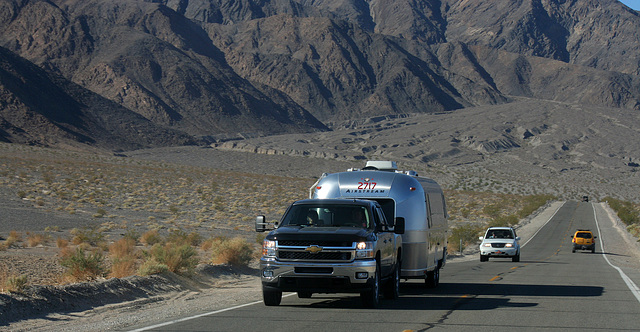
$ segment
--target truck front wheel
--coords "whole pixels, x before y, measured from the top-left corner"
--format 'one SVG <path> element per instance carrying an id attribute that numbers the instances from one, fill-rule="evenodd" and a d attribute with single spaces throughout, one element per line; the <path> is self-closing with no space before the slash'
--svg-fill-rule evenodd
<path id="1" fill-rule="evenodd" d="M 374 277 L 372 281 L 372 287 L 368 290 L 360 294 L 360 296 L 364 306 L 368 308 L 377 308 L 379 304 L 380 298 L 380 267 L 378 263 Z"/>
<path id="2" fill-rule="evenodd" d="M 277 306 L 281 303 L 282 295 L 282 291 L 272 290 L 265 289 L 263 286 L 263 300 L 265 305 L 268 306 Z"/>
<path id="3" fill-rule="evenodd" d="M 394 270 L 394 272 L 392 278 L 390 279 L 386 285 L 384 292 L 385 298 L 390 299 L 395 299 L 399 297 L 400 279 L 401 264 L 399 261 Z"/>

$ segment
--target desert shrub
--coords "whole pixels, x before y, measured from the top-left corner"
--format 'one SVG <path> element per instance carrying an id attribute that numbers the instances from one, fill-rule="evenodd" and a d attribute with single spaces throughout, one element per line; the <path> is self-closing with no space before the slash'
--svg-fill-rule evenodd
<path id="1" fill-rule="evenodd" d="M 135 246 L 136 243 L 135 240 L 127 237 L 123 237 L 109 246 L 109 252 L 110 256 L 115 258 L 120 257 L 134 256 Z"/>
<path id="2" fill-rule="evenodd" d="M 19 243 L 22 242 L 22 234 L 16 231 L 10 231 L 9 235 L 5 241 L 4 244 L 7 248 L 18 246 Z"/>
<path id="3" fill-rule="evenodd" d="M 121 278 L 129 276 L 134 275 L 136 271 L 136 263 L 135 258 L 131 257 L 124 257 L 120 258 L 115 258 L 113 259 L 109 276 L 115 278 Z"/>
<path id="4" fill-rule="evenodd" d="M 136 240 L 129 237 L 124 237 L 109 246 L 109 252 L 112 262 L 110 276 L 112 277 L 121 278 L 135 274 L 136 260 L 135 246 Z"/>
<path id="5" fill-rule="evenodd" d="M 544 195 L 535 195 L 525 196 L 523 199 L 524 205 L 517 214 L 521 218 L 527 217 L 533 213 L 539 208 L 543 206 L 548 202 L 557 199 L 555 196 L 548 194 Z"/>
<path id="6" fill-rule="evenodd" d="M 150 230 L 141 235 L 140 239 L 139 237 L 139 241 L 143 244 L 147 245 L 152 246 L 158 243 L 162 243 L 163 241 L 162 237 L 159 234 L 157 230 Z"/>
<path id="7" fill-rule="evenodd" d="M 132 229 L 130 229 L 125 232 L 124 237 L 127 238 L 134 240 L 134 244 L 136 243 L 141 236 L 138 232 Z"/>
<path id="8" fill-rule="evenodd" d="M 74 250 L 63 250 L 62 256 L 60 263 L 63 267 L 67 268 L 67 274 L 78 281 L 89 280 L 93 280 L 103 275 L 105 269 L 104 264 L 104 256 L 99 252 L 92 252 L 87 255 L 84 249 L 79 247 Z"/>
<path id="9" fill-rule="evenodd" d="M 104 238 L 104 234 L 95 227 L 85 228 L 79 229 L 75 228 L 70 231 L 73 236 L 72 243 L 78 245 L 83 243 L 87 243 L 91 245 L 96 246 L 102 242 Z"/>
<path id="10" fill-rule="evenodd" d="M 150 259 L 143 262 L 143 263 L 138 270 L 138 274 L 144 276 L 163 273 L 163 272 L 167 272 L 169 269 L 167 265 L 156 262 L 155 260 Z"/>
<path id="11" fill-rule="evenodd" d="M 636 224 L 629 225 L 627 228 L 627 231 L 633 236 L 637 238 L 640 238 L 640 223 L 636 223 Z"/>
<path id="12" fill-rule="evenodd" d="M 490 221 L 488 227 L 506 227 L 516 225 L 519 221 L 518 217 L 517 216 L 512 214 L 512 215 L 503 216 L 499 216 Z"/>
<path id="13" fill-rule="evenodd" d="M 4 289 L 10 292 L 17 293 L 22 293 L 25 289 L 27 286 L 28 282 L 28 278 L 25 274 L 20 276 L 12 276 L 8 277 L 4 283 Z"/>
<path id="14" fill-rule="evenodd" d="M 48 238 L 43 234 L 29 234 L 28 232 L 27 237 L 27 243 L 29 247 L 35 247 L 41 244 L 45 244 L 48 242 Z"/>
<path id="15" fill-rule="evenodd" d="M 174 230 L 169 233 L 167 237 L 167 242 L 171 242 L 177 244 L 187 244 L 193 246 L 199 246 L 202 241 L 201 235 L 195 232 L 189 233 L 184 232 L 186 231 L 180 230 Z"/>
<path id="16" fill-rule="evenodd" d="M 501 212 L 500 206 L 496 204 L 489 204 L 484 207 L 482 211 L 485 214 L 491 218 L 497 218 L 500 214 L 500 210 Z"/>
<path id="17" fill-rule="evenodd" d="M 56 241 L 56 246 L 61 249 L 68 248 L 69 242 L 68 240 L 62 238 L 58 238 Z"/>
<path id="18" fill-rule="evenodd" d="M 611 208 L 615 211 L 620 219 L 627 225 L 632 225 L 638 223 L 640 219 L 638 212 L 634 207 L 633 203 L 626 201 L 624 201 L 610 197 L 605 197 L 603 200 L 607 202 Z"/>
<path id="19" fill-rule="evenodd" d="M 226 263 L 237 266 L 246 266 L 250 262 L 254 255 L 254 251 L 251 244 L 243 238 L 237 237 L 230 239 L 223 237 L 213 238 L 212 245 L 212 263 L 217 264 Z"/>
<path id="20" fill-rule="evenodd" d="M 448 248 L 450 252 L 459 252 L 463 250 L 470 245 L 472 245 L 478 242 L 478 238 L 480 234 L 484 228 L 482 226 L 474 224 L 468 224 L 455 227 L 451 230 L 451 234 L 448 239 Z M 462 247 L 459 246 L 462 244 Z"/>
<path id="21" fill-rule="evenodd" d="M 179 244 L 168 242 L 165 244 L 155 244 L 149 251 L 145 252 L 148 261 L 150 259 L 160 264 L 166 265 L 169 271 L 176 273 L 191 273 L 198 263 L 197 253 L 194 248 L 187 244 Z"/>

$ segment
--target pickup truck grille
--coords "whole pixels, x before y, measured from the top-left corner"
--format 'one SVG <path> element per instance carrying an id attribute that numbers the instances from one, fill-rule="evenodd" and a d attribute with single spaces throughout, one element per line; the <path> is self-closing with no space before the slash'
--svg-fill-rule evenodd
<path id="1" fill-rule="evenodd" d="M 505 243 L 492 243 L 492 247 L 495 248 L 503 248 L 505 247 Z"/>
<path id="2" fill-rule="evenodd" d="M 322 252 L 313 254 L 308 252 L 300 251 L 288 251 L 278 250 L 278 258 L 282 260 L 298 260 L 321 261 L 351 261 L 351 252 Z"/>
<path id="3" fill-rule="evenodd" d="M 342 247 L 351 248 L 355 245 L 351 242 L 345 242 L 325 240 L 279 240 L 278 242 L 279 246 L 286 246 L 307 247 L 313 245 L 324 247 Z"/>
<path id="4" fill-rule="evenodd" d="M 301 261 L 324 262 L 348 262 L 355 259 L 355 242 L 348 242 L 321 240 L 281 240 L 277 242 L 277 256 L 279 260 L 286 261 Z M 317 251 L 309 251 L 312 248 Z M 318 251 L 317 249 L 323 249 Z"/>

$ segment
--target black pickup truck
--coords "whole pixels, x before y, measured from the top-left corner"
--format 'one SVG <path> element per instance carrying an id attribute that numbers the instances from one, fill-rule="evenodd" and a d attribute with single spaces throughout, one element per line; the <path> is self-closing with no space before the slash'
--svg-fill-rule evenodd
<path id="1" fill-rule="evenodd" d="M 380 294 L 382 289 L 386 298 L 395 298 L 399 296 L 402 239 L 400 234 L 404 234 L 404 218 L 398 218 L 392 223 L 387 221 L 381 207 L 376 201 L 357 199 L 309 199 L 295 202 L 289 207 L 276 227 L 265 238 L 263 244 L 263 254 L 260 265 L 264 304 L 268 306 L 276 306 L 280 304 L 283 292 L 296 292 L 300 298 L 309 298 L 314 293 L 360 293 L 364 306 L 374 308 L 378 306 Z M 256 231 L 261 232 L 270 230 L 264 216 L 258 216 L 256 220 Z"/>

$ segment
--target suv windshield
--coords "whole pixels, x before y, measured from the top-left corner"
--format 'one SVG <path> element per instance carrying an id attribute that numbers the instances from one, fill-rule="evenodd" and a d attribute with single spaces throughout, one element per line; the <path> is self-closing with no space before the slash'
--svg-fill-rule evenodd
<path id="1" fill-rule="evenodd" d="M 288 212 L 283 218 L 281 222 L 281 226 L 301 226 L 334 227 L 349 227 L 372 228 L 374 223 L 368 210 L 365 206 L 357 205 L 327 205 L 306 204 L 302 205 L 295 205 L 290 208 Z"/>
<path id="2" fill-rule="evenodd" d="M 509 230 L 488 230 L 486 236 L 487 239 L 501 238 L 504 239 L 513 239 L 514 237 L 511 231 Z"/>

